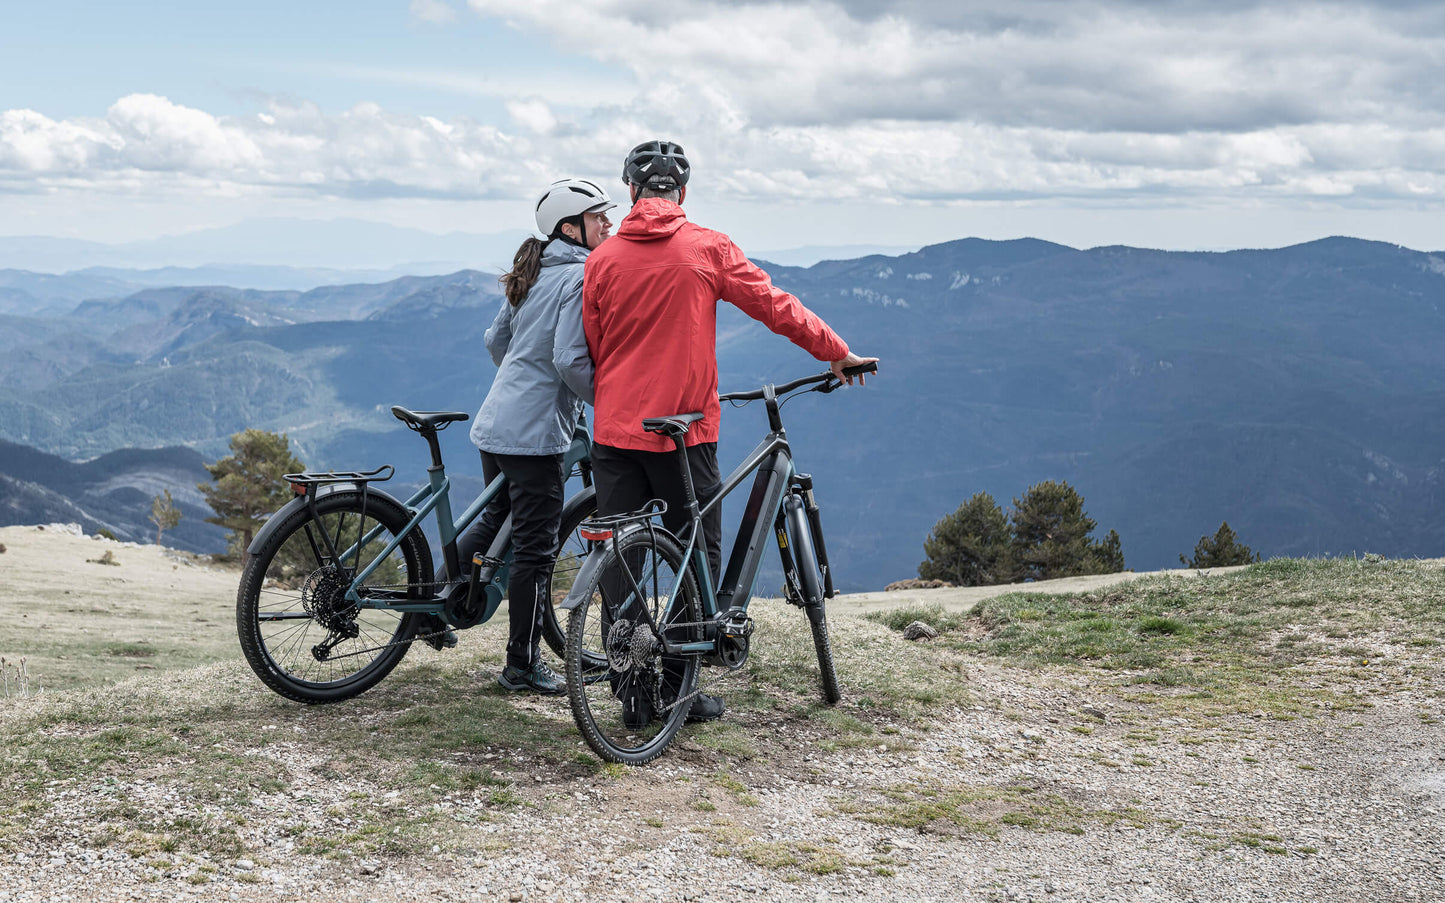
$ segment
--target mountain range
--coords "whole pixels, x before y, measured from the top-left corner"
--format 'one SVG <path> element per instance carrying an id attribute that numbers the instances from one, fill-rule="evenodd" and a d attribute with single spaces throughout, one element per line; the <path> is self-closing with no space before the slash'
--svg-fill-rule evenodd
<path id="1" fill-rule="evenodd" d="M 1433 353 L 1445 336 L 1445 256 L 1346 237 L 1280 249 L 1193 253 L 1107 247 L 1079 250 L 1038 240 L 947 242 L 902 255 L 877 255 L 800 267 L 762 264 L 863 354 L 882 357 L 881 372 L 865 386 L 790 402 L 783 413 L 801 468 L 815 475 L 841 586 L 871 589 L 915 571 L 930 526 L 975 492 L 988 491 L 1005 506 L 1036 482 L 1062 478 L 1077 487 L 1100 531 L 1118 530 L 1128 567 L 1169 567 L 1224 520 L 1265 556 L 1363 552 L 1434 557 L 1445 549 L 1439 499 L 1445 464 L 1440 425 L 1445 379 Z M 228 435 L 248 426 L 287 431 L 308 466 L 351 468 L 391 463 L 415 482 L 426 464 L 422 445 L 389 416 L 388 406 L 475 411 L 494 372 L 480 340 L 501 302 L 494 276 L 466 269 L 453 274 L 296 291 L 177 286 L 44 302 L 0 312 L 0 438 L 77 461 L 129 447 L 187 446 L 209 460 L 224 454 Z M 724 303 L 719 310 L 720 387 L 725 391 L 817 372 L 822 365 Z M 755 404 L 738 412 L 725 407 L 721 461 L 737 461 L 767 428 Z M 444 435 L 448 463 L 460 477 L 477 469 L 463 426 Z"/>

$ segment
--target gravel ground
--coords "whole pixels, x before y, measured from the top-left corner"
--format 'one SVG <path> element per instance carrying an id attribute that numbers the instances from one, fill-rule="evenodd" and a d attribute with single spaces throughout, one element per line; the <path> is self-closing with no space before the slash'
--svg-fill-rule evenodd
<path id="1" fill-rule="evenodd" d="M 201 858 L 157 868 L 115 844 L 88 848 L 75 840 L 104 804 L 124 797 L 164 818 L 217 819 L 223 810 L 189 803 L 168 786 L 162 767 L 117 784 L 52 789 L 53 808 L 25 826 L 0 866 L 0 900 L 327 900 L 690 901 L 779 900 L 1292 901 L 1445 900 L 1445 855 L 1438 845 L 1445 823 L 1445 730 L 1439 697 L 1416 684 L 1410 691 L 1382 673 L 1371 707 L 1282 722 L 1261 714 L 1186 720 L 1140 708 L 1077 675 L 973 663 L 961 677 L 972 685 L 972 705 L 942 714 L 925 727 L 900 725 L 879 745 L 822 753 L 801 723 L 744 722 L 746 733 L 767 739 L 757 754 L 719 778 L 715 753 L 683 737 L 657 765 L 578 778 L 511 772 L 508 751 L 489 752 L 524 804 L 499 811 L 476 794 L 454 793 L 434 806 L 468 825 L 460 843 L 417 855 L 347 862 L 298 853 L 286 825 L 324 821 L 333 802 L 370 791 L 366 784 L 318 776 L 304 744 L 272 743 L 247 753 L 274 757 L 294 777 L 289 792 L 257 797 L 240 832 L 250 859 Z M 991 836 L 971 820 L 1009 804 L 1019 817 Z M 554 717 L 565 718 L 565 702 L 528 700 Z M 900 804 L 920 803 L 903 818 Z"/>

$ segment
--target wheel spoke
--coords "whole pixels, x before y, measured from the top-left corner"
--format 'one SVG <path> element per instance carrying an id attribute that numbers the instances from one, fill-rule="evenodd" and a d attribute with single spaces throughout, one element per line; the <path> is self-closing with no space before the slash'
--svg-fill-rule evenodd
<path id="1" fill-rule="evenodd" d="M 402 598 L 411 580 L 430 581 L 424 541 L 418 532 L 406 538 L 383 559 L 375 561 L 409 519 L 402 510 L 372 497 L 363 518 L 359 493 L 346 492 L 317 499 L 315 514 L 305 509 L 279 530 L 249 562 L 238 599 L 238 620 L 243 650 L 256 673 L 273 689 L 292 698 L 315 702 L 348 697 L 368 688 L 388 672 L 406 651 L 412 621 L 409 615 L 383 609 L 363 608 L 347 598 L 355 568 L 375 564 L 367 585 L 397 587 Z M 313 651 L 321 643 L 330 651 L 319 661 Z M 346 568 L 331 555 L 346 552 Z"/>

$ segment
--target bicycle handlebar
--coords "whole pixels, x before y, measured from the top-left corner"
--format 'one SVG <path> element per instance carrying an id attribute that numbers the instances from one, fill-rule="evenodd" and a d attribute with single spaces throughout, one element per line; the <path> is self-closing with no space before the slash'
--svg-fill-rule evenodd
<path id="1" fill-rule="evenodd" d="M 773 387 L 774 395 L 781 395 L 812 383 L 823 383 L 835 378 L 833 372 L 829 371 L 821 374 L 805 377 Z M 764 398 L 764 388 L 740 392 L 736 392 L 719 395 L 719 401 L 743 401 L 760 400 Z M 868 362 L 856 367 L 844 368 L 844 374 L 851 377 L 876 372 L 878 362 Z"/>

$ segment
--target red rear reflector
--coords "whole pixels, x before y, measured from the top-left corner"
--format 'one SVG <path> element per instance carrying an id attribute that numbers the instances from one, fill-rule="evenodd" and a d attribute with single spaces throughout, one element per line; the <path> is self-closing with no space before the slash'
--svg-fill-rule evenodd
<path id="1" fill-rule="evenodd" d="M 579 528 L 578 533 L 584 540 L 594 542 L 605 541 L 611 539 L 614 532 L 610 529 L 599 530 L 593 529 Z"/>
<path id="2" fill-rule="evenodd" d="M 305 485 L 303 484 L 292 482 L 290 486 L 294 494 L 300 496 L 306 494 L 307 489 Z"/>

